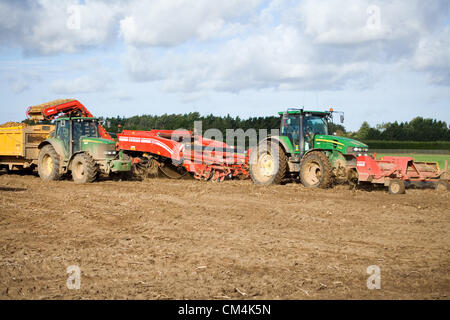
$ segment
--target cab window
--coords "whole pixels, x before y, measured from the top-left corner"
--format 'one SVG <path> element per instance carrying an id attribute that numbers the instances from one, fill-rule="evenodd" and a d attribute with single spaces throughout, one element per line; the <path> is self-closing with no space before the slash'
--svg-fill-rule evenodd
<path id="1" fill-rule="evenodd" d="M 319 134 L 320 135 L 327 135 L 328 133 L 326 120 L 322 117 L 316 117 L 312 116 L 314 117 L 305 117 L 304 120 L 303 126 L 305 134 L 306 135 L 311 135 L 311 136 Z"/>
<path id="2" fill-rule="evenodd" d="M 69 139 L 70 125 L 69 121 L 65 121 L 63 120 L 57 123 L 55 137 L 62 140 L 63 141 L 68 141 Z"/>
<path id="3" fill-rule="evenodd" d="M 292 144 L 296 152 L 299 150 L 300 136 L 299 137 L 300 129 L 299 127 L 300 123 L 300 117 L 297 115 L 290 115 L 287 117 L 283 118 L 283 120 L 281 128 L 281 135 L 288 137 Z"/>
<path id="4" fill-rule="evenodd" d="M 284 135 L 289 136 L 294 138 L 298 138 L 299 130 L 299 117 L 297 116 L 288 116 L 287 118 L 283 119 L 281 130 L 282 135 Z"/>
<path id="5" fill-rule="evenodd" d="M 98 138 L 98 134 L 97 125 L 95 121 L 89 121 L 81 120 L 79 121 L 75 121 L 73 124 L 73 140 L 76 141 L 80 140 L 81 137 L 87 137 Z"/>
<path id="6" fill-rule="evenodd" d="M 306 151 L 314 147 L 314 135 L 328 135 L 327 123 L 324 117 L 308 116 L 303 119 L 303 125 L 305 144 L 305 149 Z"/>

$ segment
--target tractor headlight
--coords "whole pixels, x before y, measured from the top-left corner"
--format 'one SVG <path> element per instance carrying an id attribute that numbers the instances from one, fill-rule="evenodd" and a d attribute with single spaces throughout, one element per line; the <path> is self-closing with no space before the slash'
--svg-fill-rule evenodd
<path id="1" fill-rule="evenodd" d="M 112 156 L 116 155 L 116 151 L 105 151 L 104 154 L 107 155 Z"/>
<path id="2" fill-rule="evenodd" d="M 354 152 L 358 152 L 362 151 L 362 148 L 356 147 L 354 147 L 353 150 Z"/>

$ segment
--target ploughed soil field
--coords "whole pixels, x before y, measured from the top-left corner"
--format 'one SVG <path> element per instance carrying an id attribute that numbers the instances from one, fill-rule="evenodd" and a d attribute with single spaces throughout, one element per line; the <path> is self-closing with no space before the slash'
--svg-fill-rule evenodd
<path id="1" fill-rule="evenodd" d="M 345 185 L 326 190 L 311 190 L 294 183 L 280 186 L 258 187 L 247 181 L 203 182 L 192 180 L 149 179 L 142 181 L 102 181 L 87 185 L 76 185 L 72 181 L 42 182 L 36 175 L 0 174 L 0 299 L 412 299 L 450 299 L 450 193 L 431 190 L 408 189 L 405 195 L 391 195 L 384 191 L 349 190 Z M 381 289 L 369 290 L 367 268 L 372 265 L 380 266 Z M 69 289 L 67 267 L 76 265 L 81 269 L 80 289 Z"/>

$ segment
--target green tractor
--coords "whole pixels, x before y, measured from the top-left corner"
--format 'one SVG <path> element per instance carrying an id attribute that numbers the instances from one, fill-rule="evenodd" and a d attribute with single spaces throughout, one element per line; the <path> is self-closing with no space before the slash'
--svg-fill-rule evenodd
<path id="1" fill-rule="evenodd" d="M 357 181 L 356 164 L 356 157 L 368 153 L 368 145 L 355 140 L 328 134 L 328 122 L 332 119 L 333 111 L 308 111 L 301 109 L 289 109 L 284 112 L 279 112 L 281 119 L 281 129 L 280 135 L 270 136 L 259 143 L 258 147 L 252 150 L 250 156 L 250 174 L 254 184 L 263 185 L 279 184 L 286 178 L 299 178 L 304 186 L 315 188 L 327 188 L 334 182 Z M 340 113 L 341 124 L 344 120 L 343 113 Z"/>
<path id="2" fill-rule="evenodd" d="M 55 129 L 48 139 L 39 144 L 38 171 L 40 178 L 45 181 L 58 180 L 64 174 L 70 171 L 72 175 L 73 179 L 76 183 L 89 183 L 94 181 L 100 173 L 109 174 L 112 172 L 118 172 L 129 173 L 131 170 L 131 163 L 129 159 L 125 158 L 121 152 L 117 153 L 114 141 L 107 139 L 100 138 L 99 133 L 99 119 L 95 118 L 76 117 L 74 118 L 59 118 L 55 120 Z"/>

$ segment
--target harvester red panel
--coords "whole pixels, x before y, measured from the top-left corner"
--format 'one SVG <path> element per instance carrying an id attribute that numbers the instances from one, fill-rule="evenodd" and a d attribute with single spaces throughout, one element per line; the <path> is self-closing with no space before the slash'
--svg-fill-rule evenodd
<path id="1" fill-rule="evenodd" d="M 359 156 L 357 159 L 357 163 L 358 181 L 368 181 L 374 183 L 385 183 L 390 179 L 398 179 L 410 181 L 426 181 L 439 179 L 440 175 L 440 171 L 437 163 L 431 162 L 415 162 L 412 157 L 396 157 L 386 156 L 379 160 L 375 159 L 370 156 Z"/>
<path id="2" fill-rule="evenodd" d="M 186 170 L 193 173 L 195 178 L 200 179 L 223 181 L 227 176 L 230 177 L 241 175 L 248 177 L 248 156 L 236 153 L 234 148 L 222 142 L 205 138 L 199 135 L 193 135 L 193 131 L 169 130 L 155 130 L 147 131 L 125 130 L 118 135 L 118 149 L 132 152 L 145 153 L 171 160 L 179 166 L 183 166 Z"/>
<path id="3" fill-rule="evenodd" d="M 137 130 L 125 130 L 120 134 L 118 134 L 119 143 L 118 144 L 119 149 L 124 150 L 145 152 L 176 160 L 180 160 L 182 156 L 181 151 L 182 146 L 179 142 L 166 138 L 162 138 L 159 134 L 169 133 L 172 131 L 166 130 L 136 131 Z M 190 135 L 190 131 L 179 131 L 179 135 Z"/>

